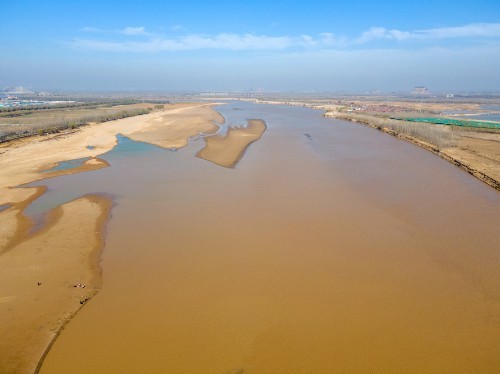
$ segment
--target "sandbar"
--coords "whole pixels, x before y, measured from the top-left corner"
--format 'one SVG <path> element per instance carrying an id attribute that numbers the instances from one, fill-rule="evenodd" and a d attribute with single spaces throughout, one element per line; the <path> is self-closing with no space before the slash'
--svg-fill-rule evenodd
<path id="1" fill-rule="evenodd" d="M 2 338 L 0 342 L 0 372 L 32 373 L 50 343 L 57 335 L 61 328 L 99 289 L 101 281 L 99 262 L 100 251 L 103 245 L 103 232 L 112 204 L 110 199 L 102 196 L 85 196 L 56 208 L 48 213 L 46 226 L 35 235 L 27 238 L 10 250 L 0 255 L 0 282 L 2 286 L 0 293 L 0 334 Z"/>
<path id="2" fill-rule="evenodd" d="M 48 177 L 39 172 L 50 165 L 63 161 L 88 157 L 94 158 L 112 149 L 116 144 L 116 135 L 120 133 L 138 140 L 150 141 L 158 135 L 151 136 L 143 134 L 145 129 L 154 134 L 161 133 L 160 140 L 156 140 L 154 144 L 158 144 L 165 147 L 181 147 L 187 144 L 187 136 L 195 135 L 201 131 L 209 131 L 215 126 L 212 121 L 221 117 L 211 107 L 215 104 L 197 103 L 185 104 L 169 106 L 167 110 L 155 112 L 145 115 L 117 120 L 99 124 L 90 125 L 69 133 L 35 137 L 18 140 L 0 145 L 0 205 L 24 200 L 28 198 L 31 193 L 27 190 L 17 190 L 13 187 Z M 187 130 L 182 127 L 188 124 L 194 119 L 194 125 L 190 125 Z M 160 127 L 168 127 L 173 129 L 165 130 Z"/>
<path id="3" fill-rule="evenodd" d="M 235 166 L 244 154 L 250 144 L 260 139 L 266 129 L 266 125 L 263 120 L 251 119 L 246 127 L 230 127 L 225 136 L 217 135 L 205 138 L 206 146 L 198 152 L 197 157 L 204 159 L 224 167 L 230 168 Z"/>
<path id="4" fill-rule="evenodd" d="M 217 132 L 218 126 L 214 123 L 223 124 L 225 119 L 217 112 L 208 106 L 202 107 L 197 106 L 188 108 L 177 112 L 174 117 L 170 112 L 158 118 L 153 118 L 147 121 L 147 125 L 139 131 L 134 132 L 128 135 L 133 140 L 145 142 L 165 148 L 178 149 L 187 145 L 189 138 L 204 134 L 211 134 Z"/>

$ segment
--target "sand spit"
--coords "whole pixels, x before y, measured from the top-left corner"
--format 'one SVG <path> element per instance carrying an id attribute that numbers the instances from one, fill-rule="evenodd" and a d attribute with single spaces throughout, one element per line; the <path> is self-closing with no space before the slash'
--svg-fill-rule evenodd
<path id="1" fill-rule="evenodd" d="M 189 107 L 182 111 L 177 112 L 174 118 L 170 113 L 147 121 L 147 125 L 141 130 L 128 135 L 130 139 L 145 142 L 165 148 L 178 149 L 187 145 L 189 138 L 197 136 L 201 133 L 206 134 L 210 134 L 214 133 L 218 130 L 218 126 L 213 123 L 215 122 L 220 124 L 224 123 L 224 119 L 220 114 L 209 107 Z"/>
<path id="2" fill-rule="evenodd" d="M 46 165 L 42 167 L 41 172 L 43 176 L 41 179 L 45 179 L 50 178 L 66 175 L 74 174 L 87 171 L 96 170 L 110 166 L 109 163 L 102 159 L 95 157 L 85 161 L 80 165 L 77 166 L 70 169 L 60 170 L 55 170 L 51 171 L 52 168 L 59 165 L 61 163 L 57 163 L 53 165 Z"/>
<path id="3" fill-rule="evenodd" d="M 15 190 L 21 198 L 24 195 L 29 196 L 23 201 L 12 202 L 10 208 L 0 212 L 0 255 L 7 251 L 24 240 L 27 236 L 30 229 L 33 225 L 33 221 L 28 217 L 23 214 L 24 209 L 33 201 L 45 193 L 47 187 L 39 186 L 41 187 L 21 188 Z"/>
<path id="4" fill-rule="evenodd" d="M 0 334 L 2 338 L 0 342 L 0 373 L 30 373 L 34 372 L 47 347 L 67 321 L 99 290 L 101 282 L 99 266 L 100 249 L 104 246 L 102 233 L 108 219 L 112 203 L 110 199 L 100 196 L 86 196 L 68 203 L 49 212 L 46 226 L 41 231 L 18 244 L 9 251 L 0 256 L 0 282 L 2 286 L 0 290 Z"/>
<path id="5" fill-rule="evenodd" d="M 230 128 L 225 136 L 216 135 L 205 139 L 206 146 L 198 152 L 197 157 L 204 159 L 224 167 L 234 167 L 244 154 L 245 151 L 250 144 L 260 139 L 266 129 L 266 125 L 264 121 L 255 119 L 250 119 L 247 127 L 234 127 Z"/>
<path id="6" fill-rule="evenodd" d="M 14 247 L 23 241 L 28 237 L 29 232 L 35 224 L 32 219 L 23 213 L 25 208 L 33 201 L 46 192 L 46 189 L 43 185 L 38 187 L 32 187 L 12 188 L 7 190 L 11 193 L 11 200 L 8 204 L 10 208 L 0 212 L 0 255 Z M 46 172 L 43 171 L 49 169 L 58 164 L 44 166 L 40 172 L 40 177 L 38 180 L 50 178 L 104 168 L 110 166 L 106 161 L 98 158 L 91 158 L 75 168 L 64 170 L 57 170 Z"/>

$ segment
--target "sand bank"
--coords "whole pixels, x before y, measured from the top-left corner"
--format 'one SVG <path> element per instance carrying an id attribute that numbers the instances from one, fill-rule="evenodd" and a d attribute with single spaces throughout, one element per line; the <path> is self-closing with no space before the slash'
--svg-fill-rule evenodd
<path id="1" fill-rule="evenodd" d="M 74 174 L 103 168 L 111 166 L 104 160 L 96 157 L 86 160 L 79 165 L 68 169 L 54 170 L 50 170 L 60 165 L 60 163 L 56 163 L 51 165 L 44 165 L 39 172 L 42 173 L 42 179 L 52 178 L 64 175 Z"/>
<path id="2" fill-rule="evenodd" d="M 108 197 L 88 196 L 66 204 L 49 212 L 35 234 L 29 234 L 36 223 L 22 212 L 30 203 L 45 192 L 46 187 L 22 188 L 15 187 L 29 182 L 108 167 L 108 163 L 97 156 L 112 149 L 116 143 L 116 135 L 120 133 L 162 146 L 179 148 L 187 144 L 188 137 L 215 130 L 214 120 L 220 122 L 224 119 L 211 108 L 212 104 L 178 104 L 159 112 L 89 126 L 68 133 L 23 139 L 0 145 L 0 206 L 4 206 L 0 213 L 0 284 L 5 285 L 0 290 L 0 337 L 0 372 L 33 372 L 47 347 L 57 335 L 63 325 L 81 307 L 80 303 L 95 294 L 100 286 L 99 250 L 102 246 L 102 233 L 112 204 Z M 90 158 L 77 166 L 66 170 L 50 170 L 62 161 Z M 84 287 L 72 287 L 81 283 Z"/>
<path id="3" fill-rule="evenodd" d="M 120 133 L 138 140 L 150 141 L 161 146 L 178 148 L 187 144 L 187 137 L 195 135 L 202 131 L 211 131 L 214 127 L 213 120 L 220 120 L 220 115 L 210 108 L 213 104 L 198 104 L 180 104 L 180 107 L 171 106 L 166 110 L 104 123 L 91 125 L 69 133 L 30 138 L 12 142 L 0 145 L 0 205 L 27 199 L 31 193 L 27 190 L 20 191 L 11 188 L 47 177 L 38 171 L 61 161 L 90 157 L 94 158 L 112 149 L 116 144 L 116 135 Z M 147 136 L 143 131 L 149 131 Z M 89 169 L 91 164 L 86 164 Z"/>
<path id="4" fill-rule="evenodd" d="M 24 209 L 33 201 L 47 191 L 45 187 L 39 186 L 41 187 L 25 188 L 20 188 L 13 191 L 17 193 L 16 199 L 27 196 L 26 200 L 16 201 L 10 204 L 10 208 L 0 212 L 0 255 L 21 242 L 26 238 L 30 229 L 34 224 L 32 220 L 23 214 Z"/>
<path id="5" fill-rule="evenodd" d="M 204 139 L 206 144 L 204 148 L 198 152 L 196 156 L 224 167 L 234 167 L 244 154 L 245 151 L 250 144 L 260 139 L 266 128 L 265 121 L 253 119 L 248 121 L 248 126 L 244 127 L 231 127 L 225 136 L 216 135 Z"/>
<path id="6" fill-rule="evenodd" d="M 174 117 L 170 112 L 159 117 L 148 120 L 147 125 L 139 131 L 129 134 L 129 137 L 134 140 L 145 142 L 165 148 L 173 148 L 177 149 L 186 146 L 189 138 L 199 135 L 200 133 L 209 134 L 216 132 L 219 127 L 213 123 L 215 122 L 220 124 L 224 123 L 224 119 L 220 114 L 209 107 L 205 107 L 195 106 L 177 112 Z"/>
<path id="7" fill-rule="evenodd" d="M 176 106 L 171 106 L 166 110 L 146 115 L 91 125 L 80 130 L 67 133 L 19 140 L 0 145 L 0 205 L 13 204 L 15 208 L 0 212 L 0 231 L 2 235 L 0 239 L 0 253 L 13 245 L 12 239 L 22 240 L 31 222 L 22 214 L 23 209 L 43 192 L 39 189 L 27 188 L 15 188 L 20 185 L 38 180 L 98 169 L 109 166 L 106 162 L 96 156 L 111 150 L 116 144 L 116 134 L 121 133 L 130 137 L 168 148 L 172 147 L 179 148 L 186 145 L 188 137 L 195 136 L 200 132 L 210 132 L 217 128 L 212 121 L 223 122 L 223 117 L 211 108 L 214 104 L 191 104 L 183 103 Z M 91 157 L 81 165 L 71 169 L 44 172 L 63 161 L 76 159 Z"/>
<path id="8" fill-rule="evenodd" d="M 67 320 L 90 298 L 96 293 L 100 286 L 99 254 L 103 244 L 102 233 L 108 218 L 111 205 L 110 199 L 100 196 L 86 196 L 54 209 L 48 213 L 46 226 L 34 236 L 27 238 L 7 252 L 0 256 L 0 321 L 1 351 L 0 373 L 32 373 L 47 347 Z M 79 284 L 83 286 L 73 287 Z"/>

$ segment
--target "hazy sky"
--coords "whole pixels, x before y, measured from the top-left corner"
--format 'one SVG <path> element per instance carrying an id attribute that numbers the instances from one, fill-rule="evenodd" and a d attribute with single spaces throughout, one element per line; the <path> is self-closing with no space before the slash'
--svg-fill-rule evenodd
<path id="1" fill-rule="evenodd" d="M 374 89 L 389 91 L 409 91 L 414 85 L 424 85 L 435 91 L 500 91 L 500 1 L 423 0 L 415 1 L 278 1 L 114 1 L 0 0 L 0 86 L 23 85 L 34 89 L 89 90 L 157 90 L 166 91 L 189 90 L 231 90 L 262 89 L 268 91 L 359 91 Z"/>

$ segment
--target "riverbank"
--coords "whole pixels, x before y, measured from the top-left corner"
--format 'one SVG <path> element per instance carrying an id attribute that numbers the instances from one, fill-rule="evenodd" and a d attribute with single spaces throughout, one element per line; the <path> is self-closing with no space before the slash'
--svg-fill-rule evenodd
<path id="1" fill-rule="evenodd" d="M 0 144 L 0 204 L 15 203 L 26 200 L 32 194 L 29 189 L 18 190 L 14 187 L 51 176 L 39 172 L 63 161 L 84 158 L 92 158 L 95 160 L 86 163 L 86 170 L 103 167 L 97 160 L 97 156 L 111 150 L 116 144 L 116 134 L 120 133 L 137 140 L 146 141 L 167 148 L 175 147 L 179 148 L 186 145 L 188 137 L 197 135 L 199 131 L 208 131 L 217 127 L 211 122 L 223 118 L 216 112 L 210 108 L 216 104 L 185 103 L 170 106 L 167 110 L 155 112 L 137 117 L 131 117 L 99 124 L 94 124 L 80 129 L 54 135 L 38 136 Z"/>
<path id="2" fill-rule="evenodd" d="M 216 372 L 296 370 L 333 372 L 353 368 L 368 371 L 464 371 L 491 372 L 497 361 L 493 348 L 499 344 L 490 320 L 498 312 L 496 279 L 498 202 L 496 192 L 412 146 L 372 132 L 364 127 L 332 122 L 311 111 L 295 109 L 284 118 L 263 105 L 268 112 L 253 112 L 250 118 L 269 118 L 269 128 L 234 170 L 193 158 L 193 152 L 159 152 L 146 157 L 117 157 L 109 171 L 114 179 L 110 190 L 123 198 L 113 211 L 113 224 L 108 232 L 103 267 L 106 273 L 105 287 L 79 273 L 60 272 L 61 259 L 77 263 L 75 239 L 92 259 L 78 258 L 81 272 L 99 253 L 88 238 L 105 228 L 94 229 L 110 205 L 97 207 L 87 196 L 52 210 L 36 235 L 22 234 L 24 240 L 0 254 L 0 272 L 17 264 L 26 274 L 16 291 L 1 297 L 0 308 L 12 317 L 26 316 L 28 323 L 4 319 L 20 330 L 19 336 L 39 335 L 51 349 L 32 351 L 21 338 L 6 339 L 0 348 L 24 361 L 8 360 L 10 366 L 3 371 L 34 372 L 29 368 L 39 357 L 45 358 L 41 372 L 91 372 L 97 370 L 167 372 Z M 160 115 L 161 121 L 147 121 L 140 130 L 127 132 L 126 122 L 119 122 L 115 130 L 131 137 L 151 131 L 166 132 L 165 127 L 192 123 L 201 112 L 210 115 L 199 125 L 210 129 L 213 111 L 192 107 Z M 96 287 L 102 291 L 68 326 L 63 323 L 74 315 L 68 312 L 46 324 L 27 319 L 42 299 L 59 308 L 67 302 L 77 311 Z M 22 216 L 24 194 L 33 199 L 45 189 L 10 189 L 21 205 L 13 203 L 0 212 L 0 219 L 16 211 Z M 165 148 L 180 143 L 175 130 L 161 141 Z M 98 136 L 79 144 L 87 151 L 96 149 Z M 56 160 L 32 171 L 36 176 L 63 160 Z M 96 185 L 101 173 L 88 173 L 86 183 Z M 18 282 L 12 272 L 7 272 L 3 284 Z M 72 229 L 83 227 L 85 242 Z M 36 273 L 53 263 L 49 273 Z M 18 305 L 25 307 L 24 312 L 14 313 Z M 94 212 L 85 218 L 77 212 Z M 66 299 L 55 303 L 56 294 Z M 200 134 L 195 125 L 189 133 Z"/>
<path id="3" fill-rule="evenodd" d="M 426 141 L 421 138 L 404 133 L 395 128 L 383 123 L 387 121 L 372 116 L 362 115 L 364 116 L 354 115 L 330 114 L 327 112 L 325 116 L 331 118 L 336 118 L 366 125 L 403 140 L 410 142 L 423 148 L 433 153 L 446 160 L 494 188 L 500 191 L 500 154 L 498 150 L 500 146 L 500 131 L 489 133 L 471 130 L 465 131 L 434 125 L 425 124 L 410 124 L 415 127 L 426 127 L 431 128 L 435 126 L 435 130 L 448 133 L 450 140 L 444 142 L 438 136 L 442 134 L 432 136 L 433 141 Z"/>
<path id="4" fill-rule="evenodd" d="M 30 203 L 45 193 L 46 187 L 34 187 L 18 188 L 18 186 L 34 181 L 109 167 L 109 163 L 97 157 L 115 147 L 117 133 L 148 142 L 167 148 L 186 146 L 189 137 L 195 136 L 201 131 L 213 131 L 218 127 L 212 122 L 224 120 L 218 113 L 212 109 L 213 104 L 195 104 L 172 105 L 166 110 L 140 116 L 83 127 L 79 129 L 52 135 L 33 137 L 0 144 L 0 235 L 0 283 L 4 285 L 0 291 L 0 336 L 0 372 L 33 373 L 42 358 L 63 327 L 80 309 L 84 304 L 100 290 L 102 280 L 99 263 L 104 241 L 104 233 L 113 204 L 110 196 L 92 195 L 84 196 L 54 209 L 37 218 L 26 216 L 23 212 Z M 56 169 L 61 162 L 77 159 L 86 159 L 70 169 Z"/>
<path id="5" fill-rule="evenodd" d="M 0 334 L 2 338 L 0 345 L 0 373 L 33 373 L 51 341 L 55 339 L 63 326 L 100 289 L 101 275 L 99 264 L 100 255 L 103 244 L 104 231 L 109 217 L 111 206 L 111 199 L 101 196 L 86 196 L 47 212 L 46 222 L 42 230 L 23 240 L 11 250 L 0 255 L 0 282 L 2 286 L 0 298 Z"/>
<path id="6" fill-rule="evenodd" d="M 329 115 L 327 113 L 326 117 L 340 119 L 362 124 L 378 130 L 403 140 L 410 142 L 423 148 L 454 164 L 463 170 L 496 189 L 500 191 L 500 155 L 497 150 L 500 145 L 500 132 L 497 134 L 486 134 L 482 132 L 470 131 L 466 132 L 453 131 L 448 128 L 436 128 L 444 131 L 449 130 L 454 146 L 440 146 L 441 141 L 436 141 L 432 143 L 404 133 L 400 132 L 396 129 L 383 125 L 379 118 L 367 116 L 362 116 Z M 437 126 L 435 125 L 415 125 L 418 126 Z M 468 146 L 463 145 L 467 140 Z"/>
<path id="7" fill-rule="evenodd" d="M 363 100 L 348 102 L 305 101 L 298 100 L 290 101 L 249 99 L 233 98 L 233 100 L 249 101 L 261 104 L 300 106 L 323 111 L 325 117 L 344 120 L 369 126 L 401 139 L 408 141 L 429 151 L 448 161 L 492 187 L 500 191 L 500 131 L 496 129 L 459 128 L 454 126 L 445 126 L 426 124 L 413 124 L 411 131 L 404 129 L 406 124 L 409 128 L 411 125 L 402 120 L 400 125 L 392 125 L 393 120 L 374 115 L 378 113 L 437 113 L 451 111 L 483 111 L 478 103 L 443 103 L 394 101 L 386 102 Z M 358 112 L 356 108 L 368 111 L 368 113 Z"/>

